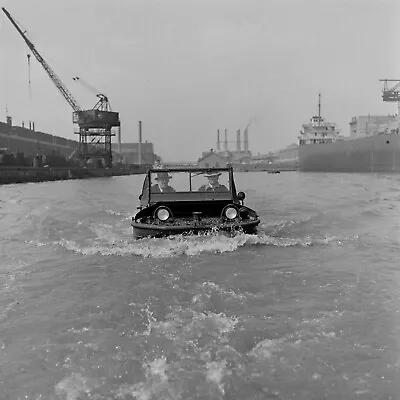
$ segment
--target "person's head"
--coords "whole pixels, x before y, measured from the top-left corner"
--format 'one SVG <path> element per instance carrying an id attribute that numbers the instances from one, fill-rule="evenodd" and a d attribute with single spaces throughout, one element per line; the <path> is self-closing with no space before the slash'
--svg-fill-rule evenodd
<path id="1" fill-rule="evenodd" d="M 173 177 L 168 174 L 169 173 L 163 172 L 159 172 L 155 178 L 155 179 L 157 183 L 160 188 L 164 188 L 168 186 L 169 184 L 169 180 Z"/>
<path id="2" fill-rule="evenodd" d="M 206 173 L 205 175 L 208 179 L 210 186 L 214 186 L 218 184 L 219 182 L 219 177 L 221 174 L 221 172 L 208 172 L 210 173 Z"/>

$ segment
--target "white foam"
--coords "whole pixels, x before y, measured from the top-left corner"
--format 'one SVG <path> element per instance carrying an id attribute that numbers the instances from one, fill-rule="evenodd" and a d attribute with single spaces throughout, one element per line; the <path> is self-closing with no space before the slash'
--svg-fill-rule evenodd
<path id="1" fill-rule="evenodd" d="M 77 400 L 81 399 L 83 394 L 89 394 L 91 390 L 89 384 L 89 378 L 85 377 L 79 373 L 72 373 L 71 375 L 65 378 L 58 383 L 55 388 L 56 395 L 62 399 L 69 400 Z"/>
<path id="2" fill-rule="evenodd" d="M 110 210 L 106 210 L 106 213 L 113 216 L 123 217 L 123 220 L 131 220 L 132 216 L 131 213 L 119 211 L 117 211 L 109 209 Z"/>
<path id="3" fill-rule="evenodd" d="M 246 300 L 246 298 L 250 296 L 254 297 L 258 297 L 248 292 L 244 293 L 238 293 L 236 292 L 232 289 L 226 289 L 222 287 L 214 282 L 210 282 L 208 281 L 202 283 L 203 288 L 209 290 L 214 290 L 218 292 L 219 294 L 227 296 L 242 301 Z"/>
<path id="4" fill-rule="evenodd" d="M 269 236 L 264 233 L 260 233 L 259 235 L 239 234 L 233 237 L 221 234 L 184 236 L 180 235 L 166 238 L 149 238 L 129 241 L 116 235 L 105 225 L 99 226 L 93 228 L 96 234 L 97 238 L 90 241 L 86 244 L 76 242 L 72 240 L 62 239 L 55 243 L 69 250 L 84 255 L 92 255 L 99 254 L 105 256 L 139 256 L 145 258 L 149 257 L 154 258 L 170 258 L 183 255 L 194 256 L 206 253 L 229 253 L 246 246 L 260 246 L 289 247 L 306 247 L 314 245 L 340 245 L 344 239 L 340 239 L 336 237 L 328 237 L 317 239 L 309 237 L 301 238 L 282 238 Z"/>
<path id="5" fill-rule="evenodd" d="M 168 364 L 165 357 L 155 358 L 153 361 L 142 364 L 145 371 L 146 380 L 132 385 L 125 385 L 119 388 L 117 392 L 117 398 L 123 398 L 127 395 L 133 396 L 135 400 L 149 400 L 161 398 L 175 399 L 175 394 L 173 389 L 169 382 L 168 376 L 167 374 Z"/>
<path id="6" fill-rule="evenodd" d="M 226 360 L 221 360 L 219 361 L 215 361 L 206 363 L 207 372 L 206 375 L 206 380 L 215 384 L 216 384 L 219 390 L 223 394 L 225 394 L 224 384 L 222 381 L 223 378 L 228 375 L 231 375 L 231 371 L 226 368 Z"/>

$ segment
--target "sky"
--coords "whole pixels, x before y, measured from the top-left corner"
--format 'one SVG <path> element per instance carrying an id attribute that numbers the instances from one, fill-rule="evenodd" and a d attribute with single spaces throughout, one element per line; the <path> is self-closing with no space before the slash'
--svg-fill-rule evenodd
<path id="1" fill-rule="evenodd" d="M 396 104 L 381 101 L 382 78 L 400 79 L 400 32 L 397 27 L 400 16 L 400 0 L 89 0 L 3 0 L 2 4 L 22 27 L 39 52 L 61 79 L 81 106 L 86 109 L 92 108 L 98 99 L 93 93 L 71 77 L 78 76 L 110 99 L 112 109 L 120 113 L 122 142 L 138 141 L 138 120 L 142 121 L 143 139 L 153 143 L 156 153 L 167 161 L 194 161 L 211 148 L 216 149 L 217 129 L 228 129 L 229 149 L 236 149 L 236 131 L 249 125 L 249 148 L 253 154 L 264 154 L 296 143 L 300 129 L 318 110 L 318 93 L 322 93 L 322 117 L 337 123 L 343 135 L 349 135 L 349 123 L 352 117 L 360 115 L 382 115 L 396 112 Z M 36 59 L 32 55 L 30 66 L 30 86 L 26 44 L 2 12 L 0 18 L 0 120 L 6 120 L 6 109 L 16 125 L 33 119 L 36 129 L 71 139 L 76 138 L 72 121 L 72 110 Z"/>

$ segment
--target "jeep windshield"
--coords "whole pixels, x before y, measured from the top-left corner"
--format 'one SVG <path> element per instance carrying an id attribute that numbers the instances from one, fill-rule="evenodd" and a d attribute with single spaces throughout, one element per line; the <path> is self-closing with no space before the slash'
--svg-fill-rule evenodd
<path id="1" fill-rule="evenodd" d="M 141 198 L 141 204 L 163 201 L 181 201 L 224 200 L 232 200 L 236 193 L 233 181 L 232 170 L 228 168 L 220 169 L 153 169 L 149 170 L 144 183 Z"/>
<path id="2" fill-rule="evenodd" d="M 207 192 L 211 191 L 216 192 L 230 192 L 231 190 L 230 177 L 229 170 L 196 171 L 176 171 L 172 170 L 154 171 L 154 170 L 150 172 L 150 193 L 157 193 L 190 192 Z"/>

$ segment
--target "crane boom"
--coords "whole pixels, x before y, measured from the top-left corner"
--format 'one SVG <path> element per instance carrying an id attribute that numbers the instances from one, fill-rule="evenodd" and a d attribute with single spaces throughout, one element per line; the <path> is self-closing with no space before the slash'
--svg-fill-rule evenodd
<path id="1" fill-rule="evenodd" d="M 31 51 L 34 55 L 38 61 L 43 67 L 51 79 L 63 96 L 67 101 L 73 109 L 75 111 L 82 111 L 82 109 L 78 103 L 61 80 L 44 59 L 36 49 L 33 43 L 29 40 L 25 34 L 14 20 L 6 9 L 2 6 L 2 10 L 24 40 Z"/>

